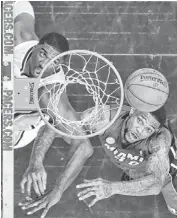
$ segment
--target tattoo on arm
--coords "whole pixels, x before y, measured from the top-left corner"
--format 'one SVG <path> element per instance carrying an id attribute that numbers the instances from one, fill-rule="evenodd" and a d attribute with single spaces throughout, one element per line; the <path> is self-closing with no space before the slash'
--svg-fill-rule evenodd
<path id="1" fill-rule="evenodd" d="M 31 156 L 30 160 L 30 164 L 38 163 L 42 163 L 44 159 L 45 155 L 52 143 L 56 136 L 54 131 L 51 129 L 46 125 L 45 125 L 41 127 L 34 142 Z"/>
<path id="2" fill-rule="evenodd" d="M 62 137 L 65 141 L 69 143 L 74 148 L 64 169 L 62 174 L 57 177 L 55 185 L 55 188 L 63 193 L 65 191 L 78 175 L 82 169 L 83 166 L 86 160 L 87 160 L 91 153 L 91 148 L 90 141 L 88 140 L 67 139 L 66 137 Z M 74 121 L 79 119 L 79 117 L 76 112 L 72 107 L 65 92 L 64 91 L 60 98 L 60 100 L 57 106 L 59 114 L 65 118 Z M 43 140 L 45 141 L 44 136 L 41 131 L 42 138 L 41 136 L 40 142 L 38 141 L 37 140 L 38 147 L 35 152 L 34 151 L 35 155 L 36 156 L 43 159 L 46 151 L 52 142 L 54 138 L 54 132 L 52 135 L 52 133 L 48 128 L 48 133 L 47 137 L 47 141 L 43 149 L 40 144 L 45 143 Z M 73 121 L 73 125 L 67 125 L 63 123 L 59 125 L 56 122 L 57 126 L 54 126 L 62 132 L 69 134 L 74 131 L 75 126 Z M 52 117 L 56 118 L 52 111 L 53 111 L 53 105 L 46 105 L 46 98 L 48 98 L 48 96 L 43 95 L 42 102 L 46 107 L 49 107 Z M 79 127 L 77 135 L 78 134 L 83 135 L 84 133 L 83 129 Z M 41 95 L 43 91 L 41 88 Z M 54 119 L 54 121 L 57 121 L 57 120 Z"/>
<path id="3" fill-rule="evenodd" d="M 112 189 L 111 182 L 108 181 L 107 183 L 103 185 L 103 189 L 104 195 L 106 198 L 110 197 L 112 194 Z"/>
<path id="4" fill-rule="evenodd" d="M 114 192 L 116 192 L 116 194 L 128 195 L 137 196 L 141 196 L 158 194 L 160 191 L 166 177 L 169 171 L 169 163 L 168 154 L 171 141 L 170 142 L 169 138 L 164 135 L 161 135 L 157 138 L 156 143 L 158 143 L 159 147 L 158 151 L 153 154 L 150 156 L 146 166 L 146 170 L 145 174 L 146 175 L 141 178 L 133 180 L 126 182 L 119 182 L 115 183 L 114 188 Z"/>

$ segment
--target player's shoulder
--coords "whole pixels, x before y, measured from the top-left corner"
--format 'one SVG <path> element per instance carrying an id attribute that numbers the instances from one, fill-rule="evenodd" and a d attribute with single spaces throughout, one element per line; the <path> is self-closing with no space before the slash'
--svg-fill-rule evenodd
<path id="1" fill-rule="evenodd" d="M 170 131 L 168 127 L 169 126 L 164 126 L 160 128 L 158 132 L 159 135 L 170 135 Z"/>
<path id="2" fill-rule="evenodd" d="M 170 148 L 172 140 L 172 134 L 168 128 L 168 127 L 163 126 L 165 127 L 161 127 L 151 138 L 149 142 L 149 144 L 150 152 L 152 153 L 156 152 L 160 150 L 164 150 L 164 151 L 168 152 Z"/>
<path id="3" fill-rule="evenodd" d="M 167 126 L 164 126 L 160 128 L 157 134 L 157 139 L 162 140 L 164 139 L 166 142 L 166 143 L 170 144 L 172 139 L 172 134 L 170 130 Z"/>

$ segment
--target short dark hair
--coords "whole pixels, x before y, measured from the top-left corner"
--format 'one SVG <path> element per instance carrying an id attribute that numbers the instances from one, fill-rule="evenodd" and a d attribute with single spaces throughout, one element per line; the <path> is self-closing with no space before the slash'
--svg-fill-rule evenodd
<path id="1" fill-rule="evenodd" d="M 68 41 L 64 36 L 60 34 L 55 32 L 51 32 L 51 33 L 46 34 L 39 40 L 39 44 L 43 44 L 46 43 L 54 48 L 60 52 L 64 52 L 69 50 L 69 45 Z"/>
<path id="2" fill-rule="evenodd" d="M 164 106 L 162 106 L 162 107 L 155 111 L 149 113 L 154 117 L 155 117 L 156 120 L 160 123 L 160 127 L 164 126 L 165 122 L 166 122 L 167 118 L 166 112 Z"/>

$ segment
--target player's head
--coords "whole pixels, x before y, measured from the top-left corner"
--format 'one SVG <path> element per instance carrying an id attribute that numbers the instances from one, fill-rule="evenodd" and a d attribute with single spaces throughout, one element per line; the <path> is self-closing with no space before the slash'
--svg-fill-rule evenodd
<path id="1" fill-rule="evenodd" d="M 68 42 L 66 38 L 60 34 L 53 32 L 48 34 L 47 34 L 42 37 L 39 42 L 34 48 L 30 59 L 30 70 L 29 68 L 30 73 L 30 77 L 38 77 L 41 71 L 48 62 L 57 55 L 61 53 L 69 50 L 69 46 Z M 49 66 L 45 72 L 46 76 L 50 75 L 50 73 L 53 73 L 50 68 Z M 60 59 L 60 62 L 63 62 L 64 60 L 65 59 Z"/>
<path id="2" fill-rule="evenodd" d="M 166 120 L 166 113 L 164 107 L 162 107 L 156 111 L 152 112 L 149 113 L 136 110 L 135 110 L 131 113 L 127 121 L 125 129 L 125 140 L 131 143 L 148 138 L 149 137 L 153 134 L 159 130 L 159 128 L 163 126 Z"/>

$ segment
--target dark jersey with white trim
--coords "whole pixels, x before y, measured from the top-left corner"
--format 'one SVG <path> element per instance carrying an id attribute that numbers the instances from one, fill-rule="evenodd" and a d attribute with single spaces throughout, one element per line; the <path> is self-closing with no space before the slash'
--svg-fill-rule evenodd
<path id="1" fill-rule="evenodd" d="M 153 135 L 147 139 L 130 144 L 126 146 L 121 143 L 121 139 L 120 138 L 122 129 L 125 124 L 125 120 L 129 117 L 130 107 L 125 106 L 127 107 L 123 107 L 123 109 L 119 117 L 115 122 L 100 138 L 103 147 L 107 155 L 114 164 L 118 167 L 122 169 L 129 174 L 132 178 L 136 178 L 141 176 L 145 174 L 146 170 L 146 165 L 149 157 L 154 151 L 153 146 L 154 148 L 153 144 L 158 136 L 158 135 L 163 134 L 169 134 L 169 131 L 168 126 L 164 127 L 161 128 L 158 133 L 157 133 Z M 174 143 L 172 143 L 171 146 L 169 153 L 170 167 L 171 165 L 170 172 L 174 174 L 175 169 L 174 169 L 173 165 L 174 163 L 176 167 L 176 163 L 171 148 L 173 147 L 176 151 L 176 147 Z M 170 130 L 171 134 L 172 136 L 172 132 Z"/>

